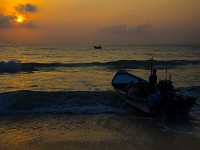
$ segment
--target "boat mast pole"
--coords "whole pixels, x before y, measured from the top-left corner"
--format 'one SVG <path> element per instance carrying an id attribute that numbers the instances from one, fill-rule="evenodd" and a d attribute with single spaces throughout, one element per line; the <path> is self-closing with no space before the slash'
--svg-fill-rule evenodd
<path id="1" fill-rule="evenodd" d="M 167 69 L 167 61 L 166 63 L 166 76 L 165 80 L 167 80 L 167 72 L 168 74 Z"/>
<path id="2" fill-rule="evenodd" d="M 152 56 L 151 63 L 151 75 L 153 72 L 153 58 Z"/>

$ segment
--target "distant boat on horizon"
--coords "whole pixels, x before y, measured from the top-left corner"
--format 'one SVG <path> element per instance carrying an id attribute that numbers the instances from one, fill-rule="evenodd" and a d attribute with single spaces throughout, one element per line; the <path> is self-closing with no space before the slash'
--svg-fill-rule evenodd
<path id="1" fill-rule="evenodd" d="M 102 49 L 102 46 L 98 45 L 99 46 L 94 46 L 94 49 Z"/>

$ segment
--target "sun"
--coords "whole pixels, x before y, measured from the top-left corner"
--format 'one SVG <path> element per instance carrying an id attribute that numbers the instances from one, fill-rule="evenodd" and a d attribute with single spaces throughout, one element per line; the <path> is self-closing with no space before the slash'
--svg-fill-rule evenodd
<path id="1" fill-rule="evenodd" d="M 17 16 L 16 22 L 17 21 L 19 23 L 20 23 L 24 22 L 25 18 L 22 16 Z"/>

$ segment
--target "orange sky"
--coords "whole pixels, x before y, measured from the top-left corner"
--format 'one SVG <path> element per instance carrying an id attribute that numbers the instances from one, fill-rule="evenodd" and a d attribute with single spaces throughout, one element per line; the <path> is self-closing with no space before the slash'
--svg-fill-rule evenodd
<path id="1" fill-rule="evenodd" d="M 148 44 L 200 44 L 200 18 L 200 0 L 120 0 L 43 0 L 0 0 L 0 43 L 11 42 L 40 42 L 79 44 Z M 20 15 L 22 18 L 22 22 L 17 22 Z"/>

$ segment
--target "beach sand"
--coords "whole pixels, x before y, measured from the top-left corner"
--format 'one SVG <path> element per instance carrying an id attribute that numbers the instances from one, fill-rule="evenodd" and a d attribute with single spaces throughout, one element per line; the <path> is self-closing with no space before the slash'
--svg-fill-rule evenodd
<path id="1" fill-rule="evenodd" d="M 7 115 L 5 114 L 0 116 L 0 149 L 3 150 L 58 150 L 68 149 L 82 150 L 90 149 L 97 150 L 107 149 L 120 150 L 134 150 L 132 149 L 141 150 L 189 150 L 187 149 L 196 150 L 200 149 L 200 134 L 195 130 L 195 125 L 191 126 L 193 129 L 187 132 L 187 128 L 190 128 L 189 122 L 170 125 L 157 125 L 153 123 L 151 119 L 145 116 L 143 117 L 139 117 L 131 115 L 101 114 L 97 115 L 88 115 L 52 114 L 27 114 Z"/>

